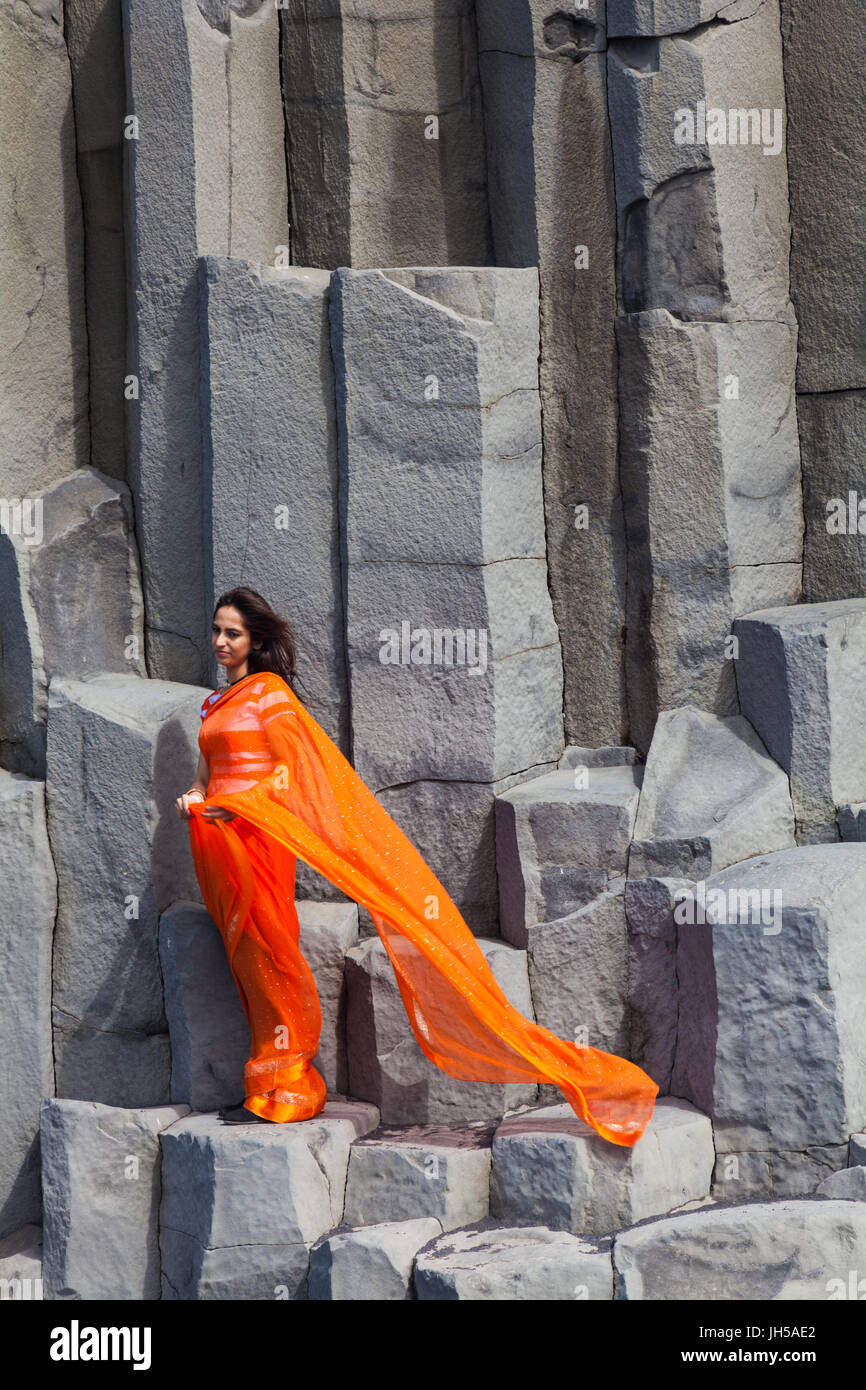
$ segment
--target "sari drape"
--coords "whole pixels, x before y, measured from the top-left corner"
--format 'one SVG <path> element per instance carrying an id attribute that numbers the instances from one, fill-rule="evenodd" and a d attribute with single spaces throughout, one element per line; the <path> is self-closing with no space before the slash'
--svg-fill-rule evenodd
<path id="1" fill-rule="evenodd" d="M 220 928 L 253 1033 L 253 1051 L 245 1074 L 246 1106 L 258 1113 L 284 1122 L 317 1113 L 324 1103 L 324 1082 L 309 1064 L 317 1049 L 320 1019 L 314 981 L 299 949 L 294 892 L 296 857 L 300 857 L 368 911 L 389 957 L 413 1033 L 427 1059 L 456 1080 L 555 1083 L 579 1117 L 614 1145 L 632 1146 L 650 1122 L 658 1086 L 627 1059 L 566 1041 L 524 1017 L 506 998 L 466 922 L 420 854 L 283 679 L 273 673 L 253 673 L 205 700 L 199 741 L 210 771 L 206 802 L 191 803 L 190 845 L 205 902 Z M 207 804 L 225 807 L 240 819 L 208 821 L 200 814 Z"/>

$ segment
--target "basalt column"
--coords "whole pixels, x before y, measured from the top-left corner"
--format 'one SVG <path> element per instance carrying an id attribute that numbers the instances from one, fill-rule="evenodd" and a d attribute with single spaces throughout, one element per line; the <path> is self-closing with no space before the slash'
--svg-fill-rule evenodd
<path id="1" fill-rule="evenodd" d="M 265 1 L 237 6 L 198 4 L 193 0 L 166 0 L 156 16 L 148 0 L 124 0 L 128 114 L 127 165 L 127 233 L 130 247 L 129 456 L 144 577 L 148 669 L 151 676 L 194 683 L 206 680 L 210 615 L 205 599 L 201 425 L 199 410 L 199 299 L 196 258 L 205 254 L 247 256 L 269 265 L 288 262 L 287 198 L 276 11 Z"/>
<path id="2" fill-rule="evenodd" d="M 484 147 L 484 126 L 478 73 L 473 0 L 441 0 L 413 9 L 402 0 L 373 0 L 360 6 L 353 0 L 288 0 L 279 7 L 283 31 L 282 57 L 291 206 L 293 262 L 309 266 L 486 265 L 491 262 Z"/>
<path id="3" fill-rule="evenodd" d="M 689 704 L 723 715 L 737 712 L 730 622 L 745 611 L 797 602 L 800 593 L 803 519 L 794 391 L 797 325 L 788 293 L 789 216 L 784 148 L 785 116 L 778 0 L 731 6 L 716 20 L 683 3 L 611 6 L 608 77 L 618 222 L 620 389 L 620 465 L 628 543 L 627 668 L 631 739 L 645 751 L 658 711 Z M 698 26 L 677 34 L 675 24 L 684 19 Z"/>
<path id="4" fill-rule="evenodd" d="M 551 766 L 562 752 L 561 651 L 547 585 L 541 481 L 537 272 L 533 269 L 403 269 L 335 272 L 331 306 L 344 525 L 347 640 L 355 768 L 418 846 L 476 932 L 493 935 L 497 921 L 493 810 L 496 793 Z"/>
<path id="5" fill-rule="evenodd" d="M 866 228 L 866 113 L 863 100 L 863 74 L 866 69 L 866 12 L 858 0 L 823 0 L 819 7 L 804 0 L 782 0 L 782 30 L 788 117 L 787 155 L 791 195 L 791 290 L 800 324 L 797 401 L 803 469 L 805 519 L 804 596 L 810 603 L 858 597 L 866 590 L 866 481 L 862 464 L 866 450 L 866 302 L 863 265 Z"/>
<path id="6" fill-rule="evenodd" d="M 606 92 L 604 5 L 594 0 L 578 16 L 536 0 L 478 0 L 479 60 L 484 95 L 492 231 L 497 265 L 539 267 L 541 326 L 540 378 L 544 445 L 544 482 L 548 564 L 553 603 L 563 648 L 566 735 L 574 744 L 619 744 L 627 731 L 623 651 L 625 612 L 625 547 L 617 457 L 617 391 L 615 243 L 616 234 L 612 163 Z"/>

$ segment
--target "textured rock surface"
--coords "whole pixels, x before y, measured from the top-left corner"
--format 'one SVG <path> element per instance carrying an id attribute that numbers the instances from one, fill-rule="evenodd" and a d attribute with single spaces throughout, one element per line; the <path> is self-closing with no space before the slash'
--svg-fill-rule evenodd
<path id="1" fill-rule="evenodd" d="M 125 477 L 125 412 L 124 383 L 126 335 L 126 278 L 123 212 L 123 156 L 126 103 L 121 0 L 76 0 L 64 6 L 63 25 L 71 72 L 77 169 L 84 223 L 84 265 L 89 381 L 90 462 L 103 472 L 117 478 Z"/>
<path id="2" fill-rule="evenodd" d="M 719 890 L 722 920 L 716 924 L 681 926 L 676 970 L 679 981 L 679 1019 L 677 1057 L 670 1088 L 711 1116 L 718 1152 L 803 1150 L 815 1146 L 846 1144 L 866 1116 L 866 1076 L 862 1063 L 862 1000 L 865 984 L 860 922 L 866 883 L 866 851 L 858 844 L 809 845 L 753 859 L 727 869 L 706 882 L 707 904 Z"/>
<path id="3" fill-rule="evenodd" d="M 0 1237 L 38 1220 L 41 1208 L 39 1153 L 39 1100 L 54 1093 L 54 1075 L 51 1029 L 51 964 L 54 921 L 57 906 L 56 879 L 46 827 L 44 784 L 1 770 L 0 775 L 0 878 L 4 884 L 0 912 L 0 1026 L 4 1064 L 0 1086 L 4 1119 L 0 1144 Z"/>
<path id="4" fill-rule="evenodd" d="M 773 571 L 778 603 L 790 589 L 790 570 L 802 557 L 802 509 L 793 393 L 794 335 L 785 322 L 682 323 L 663 307 L 619 318 L 620 396 L 630 404 L 621 421 L 621 471 L 629 553 L 627 666 L 632 739 L 646 752 L 658 711 L 691 704 L 723 716 L 737 713 L 734 671 L 725 646 L 735 612 L 732 573 L 736 571 L 737 604 L 752 608 L 749 571 L 756 570 L 756 592 L 766 593 L 768 568 Z M 688 519 L 682 513 L 683 488 L 689 493 Z M 739 397 L 728 398 L 736 378 Z"/>
<path id="5" fill-rule="evenodd" d="M 491 1130 L 481 1127 L 466 1129 L 409 1126 L 399 1129 L 386 1127 L 352 1145 L 345 1195 L 345 1221 L 350 1227 L 406 1220 L 422 1216 L 437 1219 L 441 1230 L 449 1230 L 485 1219 L 489 1210 L 490 1151 Z"/>
<path id="6" fill-rule="evenodd" d="M 772 757 L 789 773 L 799 838 L 807 840 L 836 839 L 835 807 L 866 800 L 866 714 L 861 690 L 863 665 L 866 658 L 866 598 L 834 602 L 764 610 L 746 615 L 733 625 L 740 646 L 736 669 L 740 706 L 762 739 Z"/>
<path id="7" fill-rule="evenodd" d="M 604 39 L 604 5 L 594 3 L 576 16 L 533 0 L 478 0 L 479 65 L 484 97 L 492 235 L 498 265 L 539 266 L 542 305 L 540 383 L 543 410 L 545 502 L 551 594 L 563 646 L 565 720 L 569 738 L 596 741 L 619 740 L 628 728 L 621 640 L 625 613 L 625 545 L 617 460 L 617 423 L 615 215 Z M 588 589 L 594 594 L 591 606 L 581 601 Z"/>
<path id="8" fill-rule="evenodd" d="M 416 1258 L 415 1283 L 418 1300 L 435 1301 L 576 1300 L 602 1300 L 613 1298 L 609 1244 L 579 1239 L 565 1231 L 553 1231 L 542 1226 L 449 1233 L 430 1243 Z"/>
<path id="9" fill-rule="evenodd" d="M 47 798 L 49 829 L 60 891 L 54 953 L 55 1056 L 58 1094 L 116 1105 L 158 1105 L 169 1099 L 168 1045 L 157 946 L 158 913 L 175 900 L 200 898 L 190 853 L 188 826 L 176 816 L 174 802 L 194 777 L 203 689 L 127 676 L 102 675 L 87 681 L 54 679 L 49 694 Z"/>
<path id="10" fill-rule="evenodd" d="M 86 463 L 89 444 L 87 351 L 83 278 L 84 232 L 76 171 L 74 122 L 70 119 L 71 77 L 62 28 L 51 4 L 19 4 L 6 0 L 0 7 L 0 121 L 4 134 L 0 174 L 0 279 L 4 287 L 0 357 L 0 489 L 5 499 L 42 490 Z"/>
<path id="11" fill-rule="evenodd" d="M 825 1300 L 830 1296 L 832 1279 L 847 1283 L 849 1269 L 862 1269 L 866 1260 L 866 1209 L 857 1204 L 803 1199 L 705 1210 L 656 1221 L 615 1237 L 613 1255 L 618 1299 L 647 1299 L 762 1301 Z"/>
<path id="12" fill-rule="evenodd" d="M 84 679 L 103 671 L 145 675 L 142 600 L 130 496 L 123 484 L 83 468 L 33 498 L 39 533 L 30 537 L 0 532 L 0 583 L 6 600 L 0 610 L 0 681 L 4 693 L 0 713 L 0 748 L 6 766 L 33 776 L 45 776 L 45 740 L 49 681 L 56 676 Z M 82 640 L 83 624 L 88 638 Z"/>
<path id="13" fill-rule="evenodd" d="M 769 755 L 747 720 L 739 715 L 724 720 L 700 710 L 686 708 L 659 714 L 649 751 L 629 858 L 629 877 L 680 877 L 694 879 L 715 873 L 742 859 L 794 846 L 794 816 L 787 776 Z"/>
<path id="14" fill-rule="evenodd" d="M 661 1095 L 668 1094 L 676 1052 L 679 1009 L 677 966 L 678 926 L 673 917 L 678 894 L 693 891 L 694 883 L 684 879 L 644 878 L 629 880 L 625 886 L 624 902 L 628 934 L 628 1047 L 626 1055 L 650 1075 L 659 1086 Z"/>
<path id="15" fill-rule="evenodd" d="M 415 11 L 398 0 L 363 8 L 347 0 L 289 0 L 280 7 L 283 37 L 281 53 L 286 112 L 290 190 L 294 212 L 293 257 L 296 263 L 328 267 L 396 264 L 485 265 L 490 258 L 482 109 L 475 50 L 474 8 L 470 0 L 445 0 L 433 10 Z"/>
<path id="16" fill-rule="evenodd" d="M 503 1121 L 494 1135 L 491 1186 L 491 1213 L 502 1222 L 534 1224 L 585 1234 L 603 1234 L 708 1195 L 714 1159 L 711 1121 L 682 1099 L 658 1099 L 652 1119 L 642 1139 L 633 1148 L 613 1147 L 577 1118 L 569 1105 L 554 1106 Z"/>
<path id="17" fill-rule="evenodd" d="M 426 1216 L 417 1219 L 369 1226 L 362 1230 L 340 1231 L 321 1240 L 310 1250 L 309 1296 L 310 1300 L 385 1301 L 412 1299 L 412 1273 L 415 1255 L 421 1247 L 441 1233 L 439 1222 Z"/>
<path id="18" fill-rule="evenodd" d="M 822 1181 L 816 1189 L 816 1193 L 825 1197 L 859 1201 L 866 1201 L 866 1167 L 856 1166 L 838 1171 Z"/>
<path id="19" fill-rule="evenodd" d="M 717 1157 L 712 1189 L 712 1196 L 719 1202 L 741 1202 L 753 1198 L 772 1196 L 776 1200 L 811 1193 L 821 1181 L 844 1168 L 847 1161 L 848 1145 L 814 1145 L 802 1150 L 760 1151 L 730 1153 L 721 1151 Z"/>
<path id="20" fill-rule="evenodd" d="M 80 1100 L 48 1100 L 43 1103 L 41 1117 L 43 1180 L 45 1196 L 43 1274 L 46 1296 L 50 1299 L 114 1300 L 158 1298 L 160 1288 L 158 1218 L 160 1199 L 159 1133 L 188 1113 L 186 1106 L 168 1106 L 146 1109 L 121 1109 Z"/>
<path id="21" fill-rule="evenodd" d="M 500 923 L 503 936 L 517 946 L 526 947 L 535 925 L 561 918 L 591 903 L 614 881 L 624 876 L 637 810 L 643 769 L 630 766 L 579 769 L 564 768 L 523 783 L 496 797 L 496 843 L 500 904 Z"/>
<path id="22" fill-rule="evenodd" d="M 163 1136 L 163 1198 L 159 1216 L 164 1296 L 183 1299 L 276 1297 L 284 1285 L 289 1298 L 304 1296 L 310 1245 L 341 1222 L 350 1146 L 355 1139 L 377 1127 L 378 1111 L 370 1104 L 328 1101 L 323 1112 L 314 1120 L 295 1125 L 226 1126 L 213 1115 L 194 1115 L 172 1126 Z M 279 1191 L 280 1202 L 262 1201 L 262 1193 Z"/>
<path id="23" fill-rule="evenodd" d="M 301 639 L 300 676 L 310 697 L 311 713 L 345 752 L 348 743 L 337 503 L 338 476 L 333 371 L 330 354 L 328 315 L 330 275 L 324 270 L 282 269 L 235 259 L 208 257 L 201 262 L 203 355 L 209 404 L 204 443 L 204 484 L 209 500 L 207 604 L 240 583 L 267 595 L 271 605 L 288 616 Z M 245 526 L 238 527 L 238 481 L 246 478 Z"/>
<path id="24" fill-rule="evenodd" d="M 501 1084 L 457 1081 L 431 1063 L 421 1050 L 412 1031 L 389 958 L 378 938 L 365 941 L 346 953 L 346 978 L 348 990 L 347 1036 L 350 1094 L 376 1103 L 386 1123 L 463 1126 L 476 1122 L 501 1118 L 506 1111 L 534 1101 L 537 1088 L 525 1083 Z M 525 954 L 502 942 L 478 939 L 493 972 L 511 1003 L 527 1017 L 533 1017 Z"/>
<path id="25" fill-rule="evenodd" d="M 286 181 L 278 63 L 278 19 L 274 7 L 252 0 L 243 16 L 229 9 L 225 27 L 212 27 L 195 0 L 171 4 L 157 27 L 147 0 L 123 0 L 128 113 L 138 118 L 138 138 L 127 139 L 129 277 L 131 353 L 128 370 L 139 379 L 139 397 L 129 401 L 129 456 L 147 608 L 148 670 L 153 677 L 200 682 L 206 677 L 208 618 L 200 556 L 204 552 L 199 370 L 199 300 L 196 259 L 199 254 L 245 256 L 271 264 L 288 246 Z"/>
<path id="26" fill-rule="evenodd" d="M 800 393 L 797 402 L 803 473 L 806 532 L 804 552 L 803 597 L 810 603 L 860 597 L 866 589 L 866 564 L 863 539 L 866 529 L 866 506 L 864 502 L 861 459 L 866 445 L 866 392 L 862 389 L 837 390 L 820 393 Z M 861 368 L 861 382 L 866 383 L 866 362 Z"/>

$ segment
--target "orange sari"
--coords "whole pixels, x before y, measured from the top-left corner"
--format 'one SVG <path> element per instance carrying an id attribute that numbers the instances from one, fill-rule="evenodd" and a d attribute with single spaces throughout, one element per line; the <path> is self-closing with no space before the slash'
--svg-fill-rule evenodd
<path id="1" fill-rule="evenodd" d="M 613 1144 L 634 1146 L 650 1120 L 658 1087 L 641 1069 L 617 1056 L 568 1042 L 526 1019 L 506 998 L 468 926 L 422 857 L 282 678 L 272 673 L 253 673 L 204 701 L 199 742 L 210 772 L 206 802 L 191 803 L 190 836 L 196 872 L 206 906 L 219 927 L 252 1032 L 252 1051 L 245 1073 L 246 1108 L 283 1123 L 313 1117 L 325 1104 L 325 1083 L 310 1063 L 318 1048 L 321 1019 L 314 979 L 298 947 L 299 924 L 293 896 L 297 855 L 369 911 L 392 964 L 411 1027 L 424 1054 L 445 1073 L 462 1081 L 555 1083 L 580 1118 Z M 239 819 L 206 821 L 201 813 L 207 803 L 233 811 Z"/>

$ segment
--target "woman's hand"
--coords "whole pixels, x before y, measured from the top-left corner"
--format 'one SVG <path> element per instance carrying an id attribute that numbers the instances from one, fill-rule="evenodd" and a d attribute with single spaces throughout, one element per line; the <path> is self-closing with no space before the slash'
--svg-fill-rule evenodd
<path id="1" fill-rule="evenodd" d="M 204 794 L 198 791 L 191 790 L 176 799 L 175 806 L 177 814 L 182 818 L 191 819 L 190 804 L 205 800 Z"/>
<path id="2" fill-rule="evenodd" d="M 210 820 L 221 819 L 228 821 L 232 821 L 237 818 L 237 814 L 227 809 L 217 806 L 207 806 L 202 813 L 202 818 Z"/>

